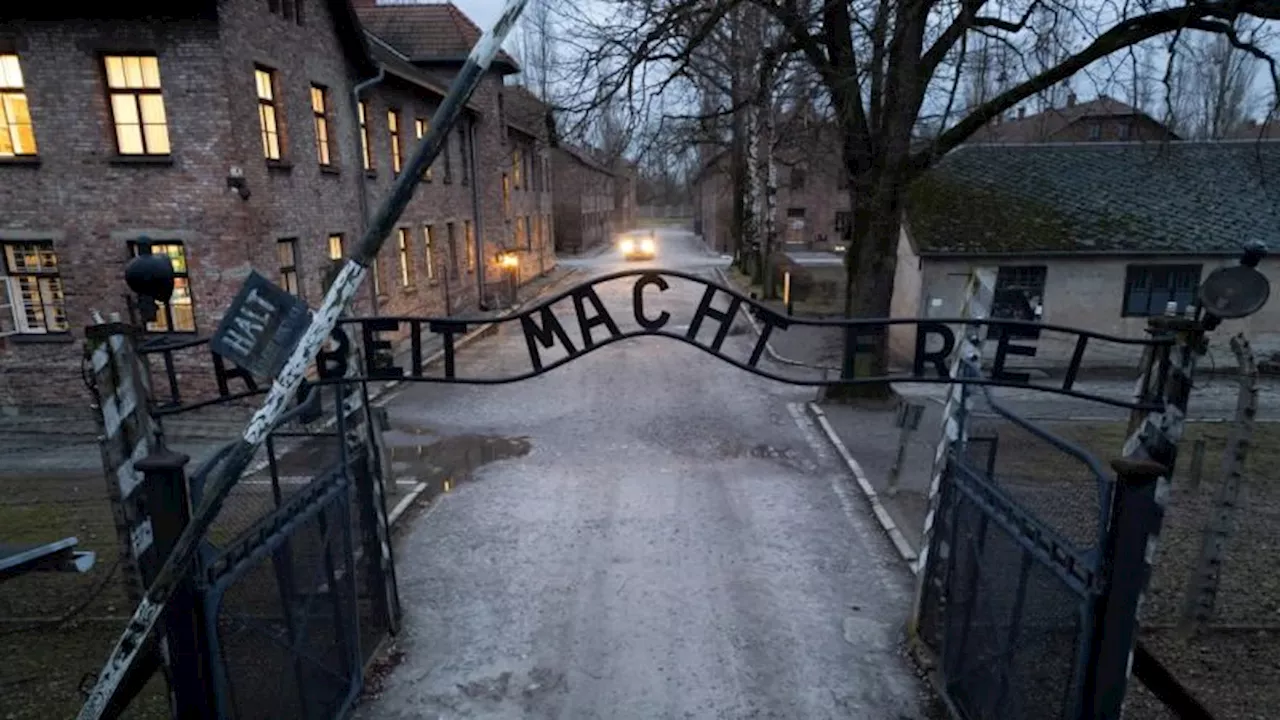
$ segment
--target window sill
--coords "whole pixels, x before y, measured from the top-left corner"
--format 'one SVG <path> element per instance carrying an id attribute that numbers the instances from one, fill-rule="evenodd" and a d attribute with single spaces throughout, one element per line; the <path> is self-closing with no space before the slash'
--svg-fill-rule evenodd
<path id="1" fill-rule="evenodd" d="M 336 175 L 340 175 L 340 170 L 337 166 L 333 165 L 320 165 L 319 168 L 322 174 Z"/>
<path id="2" fill-rule="evenodd" d="M 42 161 L 39 155 L 22 155 L 18 156 L 0 157 L 0 165 L 27 166 L 40 166 Z"/>
<path id="3" fill-rule="evenodd" d="M 370 169 L 366 169 L 364 172 L 366 178 L 373 179 L 377 178 L 378 174 L 376 170 Z"/>
<path id="4" fill-rule="evenodd" d="M 413 295 L 417 293 L 417 289 L 416 286 L 401 286 L 401 293 L 404 295 Z"/>
<path id="5" fill-rule="evenodd" d="M 70 332 L 56 332 L 54 333 L 44 333 L 16 334 L 8 337 L 15 345 L 28 344 L 63 344 L 75 342 L 75 336 Z"/>
<path id="6" fill-rule="evenodd" d="M 266 159 L 266 165 L 268 170 L 272 171 L 288 173 L 292 171 L 293 166 L 291 162 L 284 160 L 278 160 Z"/>
<path id="7" fill-rule="evenodd" d="M 109 163 L 113 165 L 163 165 L 170 166 L 174 164 L 173 156 L 169 155 L 124 155 L 118 154 L 109 159 Z"/>

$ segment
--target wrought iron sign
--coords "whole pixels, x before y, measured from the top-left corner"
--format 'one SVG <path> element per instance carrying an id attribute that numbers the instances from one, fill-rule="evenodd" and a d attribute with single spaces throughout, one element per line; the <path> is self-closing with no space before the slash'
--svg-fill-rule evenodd
<path id="1" fill-rule="evenodd" d="M 828 386 L 896 382 L 950 383 L 948 360 L 957 343 L 957 330 L 967 325 L 981 325 L 995 350 L 981 377 L 966 379 L 971 384 L 1031 388 L 1129 408 L 1147 408 L 1133 397 L 1106 397 L 1078 389 L 1075 384 L 1090 343 L 1108 343 L 1167 351 L 1171 338 L 1126 338 L 1025 320 L 945 318 L 816 319 L 786 316 L 700 276 L 679 271 L 627 270 L 597 277 L 517 313 L 494 319 L 399 317 L 348 318 L 341 320 L 315 361 L 316 383 L 395 380 L 448 383 L 499 384 L 524 380 L 549 371 L 612 343 L 641 336 L 658 336 L 689 344 L 741 369 L 784 383 L 809 386 Z M 859 350 L 900 324 L 916 327 L 914 351 L 906 371 L 872 375 L 859 374 L 851 362 L 839 375 L 829 376 L 802 369 L 787 374 L 778 366 L 764 361 L 766 345 L 773 334 L 797 326 L 840 327 L 847 347 Z M 527 349 L 527 367 L 501 376 L 471 376 L 458 370 L 457 339 L 477 325 L 517 323 Z M 1062 335 L 1074 350 L 1061 378 L 1035 381 L 1029 373 L 1012 368 L 1012 359 L 1034 357 L 1042 335 Z M 198 405 L 259 394 L 262 362 L 248 369 L 214 354 L 213 367 L 219 397 Z M 659 309 L 673 282 L 693 283 L 702 288 L 701 298 L 691 312 L 669 303 L 669 309 Z M 741 312 L 750 312 L 760 329 L 747 351 L 725 342 Z M 632 280 L 625 307 L 608 304 L 596 290 L 600 285 Z M 441 368 L 432 367 L 424 350 L 425 339 L 437 335 L 442 342 L 444 359 Z M 357 342 L 365 374 L 348 374 L 353 342 Z M 401 339 L 408 340 L 408 355 L 397 360 L 392 350 Z M 258 306 L 249 297 L 235 306 L 255 311 Z M 190 342 L 150 351 L 167 352 L 196 344 Z M 242 389 L 233 390 L 232 381 L 239 381 Z M 224 351 L 221 355 L 235 360 L 236 355 Z M 262 325 L 248 317 L 248 326 Z"/>

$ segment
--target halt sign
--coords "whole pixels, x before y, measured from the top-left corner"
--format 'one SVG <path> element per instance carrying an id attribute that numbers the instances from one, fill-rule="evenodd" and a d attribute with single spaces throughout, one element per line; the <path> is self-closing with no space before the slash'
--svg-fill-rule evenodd
<path id="1" fill-rule="evenodd" d="M 279 372 L 310 323 L 310 310 L 303 301 L 274 284 L 255 271 L 251 271 L 210 341 L 210 349 L 256 377 L 272 378 Z"/>

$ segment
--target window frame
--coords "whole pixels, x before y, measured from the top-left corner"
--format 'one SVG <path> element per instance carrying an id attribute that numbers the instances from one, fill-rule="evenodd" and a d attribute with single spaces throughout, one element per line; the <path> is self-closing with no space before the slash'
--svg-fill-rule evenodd
<path id="1" fill-rule="evenodd" d="M 474 274 L 477 269 L 477 249 L 475 243 L 475 239 L 474 224 L 472 220 L 465 220 L 463 224 L 464 226 L 464 240 L 466 247 L 467 270 L 468 274 Z"/>
<path id="2" fill-rule="evenodd" d="M 277 238 L 276 246 L 278 270 L 280 281 L 280 286 L 287 292 L 299 298 L 303 297 L 298 268 L 297 256 L 298 238 L 294 237 Z M 281 252 L 286 248 L 288 249 L 288 263 Z"/>
<path id="3" fill-rule="evenodd" d="M 420 142 L 429 130 L 430 125 L 428 120 L 417 116 L 414 121 L 416 139 Z M 433 181 L 434 177 L 433 170 L 434 162 L 427 165 L 423 172 L 422 180 L 429 183 Z"/>
<path id="4" fill-rule="evenodd" d="M 391 143 L 391 156 L 393 177 L 397 177 L 403 169 L 404 158 L 402 141 L 400 135 L 400 110 L 396 108 L 387 108 L 387 125 Z"/>
<path id="5" fill-rule="evenodd" d="M 523 178 L 523 155 L 522 148 L 518 146 L 513 149 L 512 154 L 511 189 L 516 190 L 521 189 L 521 182 Z"/>
<path id="6" fill-rule="evenodd" d="M 1175 281 L 1180 273 L 1186 278 L 1194 277 L 1194 281 L 1189 288 L 1181 288 L 1187 302 L 1179 303 L 1177 310 L 1179 314 L 1183 313 L 1189 305 L 1198 304 L 1198 291 L 1203 275 L 1203 264 L 1193 263 L 1132 263 L 1126 265 L 1121 307 L 1121 318 L 1143 318 L 1163 315 L 1168 301 L 1172 300 L 1176 302 L 1179 289 Z M 1145 313 L 1131 310 L 1132 300 L 1137 284 L 1139 274 L 1145 275 L 1146 283 Z M 1160 297 L 1156 294 L 1157 278 L 1165 280 L 1165 285 L 1159 289 L 1164 293 L 1164 301 L 1153 307 L 1153 299 Z"/>
<path id="7" fill-rule="evenodd" d="M 113 141 L 118 156 L 126 158 L 150 157 L 155 158 L 167 158 L 172 156 L 172 139 L 169 132 L 168 115 L 163 92 L 164 83 L 160 71 L 158 54 L 151 51 L 141 52 L 101 53 L 99 65 L 102 73 L 108 114 L 110 118 Z M 147 58 L 155 59 L 156 68 L 156 87 L 146 87 L 145 74 L 142 79 L 143 87 L 134 87 L 130 85 L 124 65 L 126 59 L 136 59 L 140 61 Z M 163 115 L 163 123 L 145 123 L 143 117 L 143 96 L 159 98 L 159 110 Z M 128 152 L 121 147 L 121 127 L 137 126 L 141 152 Z M 123 123 L 117 116 L 116 97 L 131 97 L 133 110 L 136 115 L 136 123 Z M 163 128 L 164 143 L 167 148 L 162 152 L 153 152 L 147 134 L 147 126 Z M 121 73 L 124 77 L 125 85 L 114 87 L 110 68 L 112 59 L 121 60 Z M 144 73 L 140 66 L 139 73 Z"/>
<path id="8" fill-rule="evenodd" d="M 61 276 L 61 262 L 58 258 L 52 239 L 29 240 L 0 239 L 0 275 L 5 281 L 6 297 L 0 298 L 0 304 L 10 304 L 13 335 L 36 336 L 56 336 L 70 334 L 70 326 L 66 308 L 65 286 Z M 37 267 L 34 271 L 29 268 L 18 269 L 13 263 L 16 253 L 11 256 L 10 249 L 19 246 L 33 246 L 37 259 Z M 22 278 L 30 278 L 34 283 L 33 299 L 39 303 L 39 327 L 33 326 L 27 312 L 28 304 L 23 294 Z M 43 260 L 46 251 L 53 261 L 50 269 L 45 268 Z M 48 289 L 52 297 L 46 297 L 42 280 L 50 282 Z M 53 327 L 60 314 L 61 327 Z"/>
<path id="9" fill-rule="evenodd" d="M 411 258 L 412 246 L 411 241 L 412 229 L 408 227 L 397 227 L 397 254 L 400 272 L 400 289 L 407 289 L 415 287 Z"/>
<path id="10" fill-rule="evenodd" d="M 376 175 L 376 167 L 372 151 L 369 116 L 369 101 L 360 99 L 357 104 L 357 111 L 361 140 L 363 169 L 367 175 Z"/>
<path id="11" fill-rule="evenodd" d="M 335 166 L 333 155 L 334 145 L 332 141 L 328 97 L 329 91 L 327 87 L 313 82 L 310 86 L 310 96 L 313 119 L 313 128 L 316 135 L 317 157 L 318 164 L 322 168 L 331 168 Z M 317 110 L 317 98 L 320 102 Z"/>
<path id="12" fill-rule="evenodd" d="M 437 282 L 434 259 L 433 255 L 435 250 L 434 224 L 428 223 L 423 224 L 424 247 L 425 261 L 424 268 L 427 279 L 429 283 L 433 283 Z"/>
<path id="13" fill-rule="evenodd" d="M 174 268 L 175 294 L 179 286 L 179 280 L 184 281 L 190 310 L 191 329 L 176 329 L 173 317 L 173 298 L 163 303 L 157 302 L 157 321 L 162 316 L 165 320 L 165 327 L 158 329 L 152 326 L 159 323 L 147 323 L 146 332 L 154 334 L 196 334 L 198 330 L 194 298 L 194 294 L 191 290 L 190 275 L 190 259 L 186 249 L 186 243 L 182 239 L 150 239 L 146 242 L 150 247 L 150 252 L 154 255 L 156 247 L 168 247 L 175 246 L 181 248 L 183 269 Z M 138 250 L 143 241 L 139 239 L 127 241 L 130 258 L 138 256 Z"/>
<path id="14" fill-rule="evenodd" d="M 279 75 L 276 69 L 260 64 L 254 64 L 254 84 L 257 103 L 263 154 L 264 159 L 270 164 L 284 163 L 286 159 L 286 142 L 283 118 L 279 105 Z M 262 75 L 266 76 L 267 88 L 270 92 L 270 97 L 263 97 Z M 270 143 L 273 137 L 275 141 L 274 156 Z M 272 127 L 268 129 L 268 116 Z"/>
<path id="15" fill-rule="evenodd" d="M 25 87 L 25 79 L 21 66 L 21 59 L 16 51 L 0 51 L 0 132 L 7 136 L 11 150 L 7 153 L 0 153 L 0 160 L 28 159 L 38 157 L 39 153 L 29 101 Z M 10 85 L 5 82 L 6 74 L 3 69 L 3 58 L 13 58 L 13 66 L 17 74 L 17 85 Z M 18 152 L 21 136 L 19 129 L 26 126 L 30 136 L 31 148 L 30 152 Z M 10 118 L 10 98 L 20 101 L 25 113 L 25 122 L 21 122 L 21 118 L 15 110 L 14 117 Z"/>
<path id="16" fill-rule="evenodd" d="M 501 177 L 502 207 L 504 215 L 510 215 L 511 211 L 511 200 L 512 184 L 508 173 L 504 172 Z"/>
<path id="17" fill-rule="evenodd" d="M 329 233 L 327 237 L 327 256 L 330 261 L 337 262 L 342 261 L 345 256 L 345 235 L 342 233 Z M 336 239 L 337 256 L 334 255 L 335 243 Z"/>

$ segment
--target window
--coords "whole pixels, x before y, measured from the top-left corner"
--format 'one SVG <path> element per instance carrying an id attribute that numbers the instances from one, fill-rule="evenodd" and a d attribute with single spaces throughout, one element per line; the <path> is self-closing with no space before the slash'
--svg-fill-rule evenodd
<path id="1" fill-rule="evenodd" d="M 471 273 L 476 271 L 476 250 L 474 228 L 472 221 L 467 220 L 464 224 L 464 240 L 466 244 L 467 266 L 467 271 Z"/>
<path id="2" fill-rule="evenodd" d="M 429 282 L 435 282 L 434 253 L 435 252 L 434 233 L 434 226 L 428 225 L 424 225 L 424 241 L 425 261 L 424 266 L 426 276 Z"/>
<path id="3" fill-rule="evenodd" d="M 469 185 L 470 179 L 470 174 L 471 158 L 469 152 L 469 134 L 468 129 L 464 127 L 459 130 L 459 134 L 461 174 L 461 185 Z"/>
<path id="4" fill-rule="evenodd" d="M 111 110 L 118 151 L 121 155 L 167 155 L 171 152 L 157 59 L 155 56 L 113 56 L 104 57 Z"/>
<path id="5" fill-rule="evenodd" d="M 1089 126 L 1089 132 L 1088 136 L 1090 140 L 1097 140 L 1101 139 L 1102 133 L 1101 121 L 1093 121 Z"/>
<path id="6" fill-rule="evenodd" d="M 804 188 L 806 180 L 806 172 L 804 168 L 800 167 L 792 167 L 790 175 L 790 189 L 795 190 L 800 190 Z"/>
<path id="7" fill-rule="evenodd" d="M 806 209 L 801 207 L 799 208 L 794 207 L 792 208 L 788 208 L 787 213 L 787 218 L 797 218 L 801 219 L 805 218 L 806 214 Z"/>
<path id="8" fill-rule="evenodd" d="M 394 109 L 390 109 L 387 114 L 388 130 L 391 142 L 392 164 L 393 176 L 398 175 L 402 168 L 403 160 L 403 156 L 399 130 L 399 111 Z"/>
<path id="9" fill-rule="evenodd" d="M 1130 139 L 1132 128 L 1132 123 L 1128 121 L 1123 121 L 1118 128 L 1119 139 L 1124 140 Z"/>
<path id="10" fill-rule="evenodd" d="M 24 83 L 17 55 L 10 53 L 0 53 L 0 157 L 35 156 L 37 152 L 27 98 L 24 89 Z"/>
<path id="11" fill-rule="evenodd" d="M 510 214 L 511 206 L 511 185 L 510 178 L 507 173 L 503 173 L 502 178 L 502 205 L 504 214 Z"/>
<path id="12" fill-rule="evenodd" d="M 68 331 L 63 289 L 57 257 L 50 242 L 14 242 L 3 244 L 5 284 L 8 292 L 7 297 L 0 296 L 0 304 L 11 305 L 15 332 L 21 334 L 43 334 Z"/>
<path id="13" fill-rule="evenodd" d="M 993 317 L 1023 320 L 1037 320 L 1041 317 L 1038 311 L 1043 303 L 1047 273 L 1047 266 L 1000 266 L 997 270 L 997 275 L 990 315 Z"/>
<path id="14" fill-rule="evenodd" d="M 304 0 L 268 0 L 268 8 L 271 13 L 276 15 L 287 21 L 294 22 L 299 26 L 303 25 L 303 4 Z"/>
<path id="15" fill-rule="evenodd" d="M 360 129 L 363 164 L 365 171 L 372 171 L 374 168 L 370 147 L 370 138 L 367 120 L 368 109 L 366 100 L 358 103 L 358 117 Z"/>
<path id="16" fill-rule="evenodd" d="M 296 249 L 297 241 L 295 237 L 277 240 L 277 254 L 281 284 L 281 287 L 291 294 L 301 297 L 298 278 L 296 258 Z"/>
<path id="17" fill-rule="evenodd" d="M 417 140 L 421 141 L 427 133 L 429 129 L 429 122 L 421 118 L 415 119 L 415 133 Z M 430 163 L 424 171 L 422 178 L 426 182 L 431 182 L 433 179 L 433 171 Z"/>
<path id="18" fill-rule="evenodd" d="M 143 254 L 156 254 L 169 256 L 175 276 L 174 290 L 169 302 L 160 304 L 155 322 L 147 322 L 147 330 L 153 332 L 196 332 L 191 291 L 184 245 L 180 242 L 150 242 L 149 253 L 142 243 L 130 242 L 130 251 L 132 256 Z"/>
<path id="19" fill-rule="evenodd" d="M 377 257 L 375 255 L 369 268 L 370 273 L 372 277 L 372 281 L 374 292 L 376 296 L 382 296 L 380 273 L 380 264 Z"/>
<path id="20" fill-rule="evenodd" d="M 443 183 L 452 183 L 452 167 L 450 146 L 452 145 L 452 136 L 454 135 L 450 134 L 445 137 L 440 153 L 443 158 L 444 167 L 444 171 Z"/>
<path id="21" fill-rule="evenodd" d="M 834 228 L 838 237 L 846 242 L 852 240 L 852 213 L 847 211 L 836 211 L 835 216 Z"/>
<path id="22" fill-rule="evenodd" d="M 277 161 L 281 160 L 281 134 L 275 99 L 276 89 L 276 74 L 274 70 L 258 67 L 255 71 L 255 80 L 264 157 L 268 160 Z"/>
<path id="23" fill-rule="evenodd" d="M 1142 266 L 1132 265 L 1127 267 L 1122 315 L 1126 317 L 1144 317 L 1164 314 L 1168 302 L 1176 302 L 1177 310 L 1181 314 L 1189 306 L 1197 304 L 1198 286 L 1202 269 L 1200 265 L 1160 265 Z"/>
<path id="24" fill-rule="evenodd" d="M 514 189 L 520 189 L 522 182 L 523 160 L 523 155 L 520 149 L 515 149 L 512 154 L 512 185 Z"/>
<path id="25" fill-rule="evenodd" d="M 397 228 L 397 249 L 399 264 L 401 288 L 407 288 L 413 286 L 412 277 L 412 269 L 410 249 L 410 235 L 411 231 L 407 228 Z"/>
<path id="26" fill-rule="evenodd" d="M 524 247 L 528 248 L 528 243 L 526 221 L 524 217 L 518 217 L 515 219 L 514 238 L 514 243 L 516 248 Z"/>
<path id="27" fill-rule="evenodd" d="M 313 84 L 310 89 L 311 103 L 313 114 L 319 164 L 324 167 L 332 166 L 330 147 L 329 124 L 326 88 Z"/>
<path id="28" fill-rule="evenodd" d="M 446 224 L 446 237 L 449 255 L 450 269 L 450 277 L 456 278 L 459 273 L 458 255 L 456 245 L 456 239 L 455 224 L 451 222 Z"/>
<path id="29" fill-rule="evenodd" d="M 330 260 L 339 261 L 343 259 L 344 255 L 344 238 L 342 234 L 330 234 L 328 237 L 328 256 Z"/>

